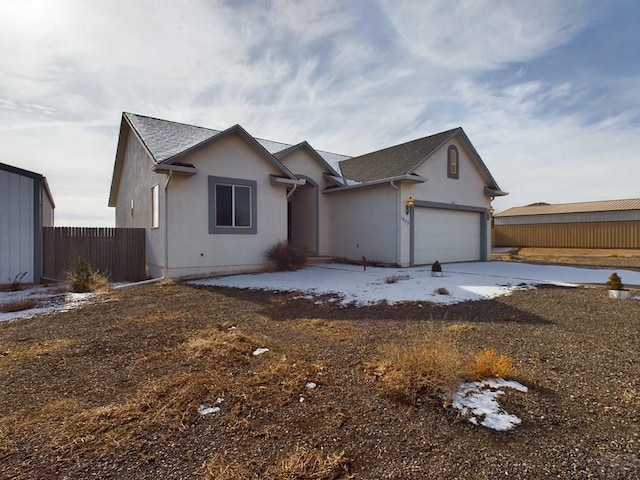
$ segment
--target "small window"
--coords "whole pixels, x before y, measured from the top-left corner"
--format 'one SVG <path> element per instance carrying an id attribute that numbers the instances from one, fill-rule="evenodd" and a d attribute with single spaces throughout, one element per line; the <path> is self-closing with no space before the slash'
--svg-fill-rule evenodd
<path id="1" fill-rule="evenodd" d="M 256 181 L 209 176 L 209 233 L 232 233 L 241 234 L 246 233 L 251 234 L 257 232 L 256 223 L 256 211 L 257 207 L 256 194 Z"/>
<path id="2" fill-rule="evenodd" d="M 159 228 L 159 185 L 154 185 L 151 189 L 151 228 Z"/>
<path id="3" fill-rule="evenodd" d="M 447 174 L 448 178 L 459 179 L 459 152 L 455 146 L 451 145 L 448 149 L 447 160 Z"/>

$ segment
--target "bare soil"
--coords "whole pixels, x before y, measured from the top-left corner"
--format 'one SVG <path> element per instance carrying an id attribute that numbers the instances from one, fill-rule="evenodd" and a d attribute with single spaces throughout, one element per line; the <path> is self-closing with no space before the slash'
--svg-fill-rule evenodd
<path id="1" fill-rule="evenodd" d="M 640 249 L 581 249 L 559 248 L 514 248 L 511 253 L 507 252 L 496 253 L 492 254 L 492 260 L 511 261 L 516 261 L 546 264 L 559 264 L 615 268 L 636 269 L 640 269 Z"/>
<path id="2" fill-rule="evenodd" d="M 353 478 L 358 479 L 640 478 L 640 386 L 638 353 L 640 349 L 640 300 L 610 300 L 604 288 L 546 288 L 518 291 L 508 297 L 446 306 L 424 303 L 356 308 L 280 293 L 211 288 L 165 283 L 113 291 L 81 309 L 0 324 L 0 478 L 41 479 L 245 479 L 252 478 L 313 479 Z M 448 405 L 447 399 L 419 398 L 413 403 L 389 397 L 372 367 L 380 360 L 382 347 L 445 331 L 456 333 L 459 346 L 473 353 L 492 347 L 515 359 L 514 378 L 529 387 L 529 392 L 506 391 L 501 403 L 508 411 L 520 417 L 523 423 L 510 432 L 498 432 L 472 425 Z M 203 404 L 220 407 L 220 412 L 202 416 L 197 410 Z M 261 355 L 252 355 L 260 347 L 270 349 Z"/>

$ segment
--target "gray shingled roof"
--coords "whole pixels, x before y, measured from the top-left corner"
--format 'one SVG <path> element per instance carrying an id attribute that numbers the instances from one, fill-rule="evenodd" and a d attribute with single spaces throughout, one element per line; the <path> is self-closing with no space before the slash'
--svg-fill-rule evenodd
<path id="1" fill-rule="evenodd" d="M 221 131 L 139 115 L 131 113 L 123 113 L 127 118 L 158 164 L 163 162 L 221 133 Z M 274 154 L 291 149 L 294 145 L 257 138 L 254 139 L 270 153 Z M 351 157 L 320 151 L 316 151 L 333 167 L 339 161 Z"/>
<path id="2" fill-rule="evenodd" d="M 459 129 L 457 128 L 426 137 L 346 160 L 340 162 L 341 173 L 346 178 L 360 182 L 367 182 L 389 178 L 398 177 L 409 173 L 430 154 L 434 151 L 453 134 Z"/>
<path id="3" fill-rule="evenodd" d="M 125 115 L 153 157 L 155 162 L 160 163 L 194 146 L 219 134 L 220 131 L 203 128 L 129 113 L 125 113 Z"/>

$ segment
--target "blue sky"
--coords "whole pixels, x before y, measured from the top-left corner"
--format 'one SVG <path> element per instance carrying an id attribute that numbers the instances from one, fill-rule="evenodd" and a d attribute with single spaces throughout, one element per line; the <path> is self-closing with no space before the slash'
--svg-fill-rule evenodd
<path id="1" fill-rule="evenodd" d="M 497 211 L 538 201 L 554 203 L 640 197 L 640 0 L 503 1 L 499 0 L 320 0 L 166 0 L 0 0 L 0 161 L 46 175 L 56 200 L 56 225 L 112 226 L 115 214 L 107 205 L 121 113 L 126 111 L 218 129 L 239 123 L 255 136 L 288 143 L 306 140 L 319 149 L 353 156 L 462 125 L 499 185 L 511 195 L 493 202 Z"/>

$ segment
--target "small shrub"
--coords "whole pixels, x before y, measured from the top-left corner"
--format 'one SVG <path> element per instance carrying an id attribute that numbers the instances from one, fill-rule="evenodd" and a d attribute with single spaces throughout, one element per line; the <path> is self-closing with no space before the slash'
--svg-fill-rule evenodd
<path id="1" fill-rule="evenodd" d="M 442 287 L 441 287 L 437 289 L 436 288 L 435 293 L 436 293 L 440 295 L 449 295 L 449 292 L 446 288 Z"/>
<path id="2" fill-rule="evenodd" d="M 624 288 L 621 278 L 616 272 L 613 272 L 609 277 L 606 283 L 606 286 L 611 290 L 623 290 Z"/>
<path id="3" fill-rule="evenodd" d="M 5 313 L 22 311 L 32 309 L 38 307 L 38 302 L 33 299 L 21 299 L 7 302 L 0 304 L 0 312 Z"/>
<path id="4" fill-rule="evenodd" d="M 94 272 L 89 264 L 84 260 L 80 260 L 75 271 L 69 271 L 65 272 L 65 280 L 69 285 L 73 292 L 79 293 L 92 292 L 103 289 L 108 288 L 108 278 L 99 272 Z"/>
<path id="5" fill-rule="evenodd" d="M 490 348 L 475 355 L 474 363 L 472 369 L 471 376 L 475 379 L 479 380 L 488 378 L 503 377 L 507 376 L 511 372 L 513 365 L 513 359 L 506 355 L 499 354 L 495 348 Z"/>
<path id="6" fill-rule="evenodd" d="M 306 263 L 306 259 L 298 250 L 294 248 L 287 242 L 281 241 L 276 244 L 267 250 L 266 255 L 269 260 L 273 263 L 278 271 L 286 271 L 297 270 L 303 267 Z"/>
<path id="7" fill-rule="evenodd" d="M 442 267 L 439 261 L 436 260 L 432 265 L 431 270 L 433 272 L 442 272 Z"/>
<path id="8" fill-rule="evenodd" d="M 18 291 L 22 289 L 22 283 L 21 283 L 23 279 L 27 274 L 26 270 L 25 272 L 21 272 L 16 275 L 13 279 L 9 278 L 10 286 L 10 291 Z"/>
<path id="9" fill-rule="evenodd" d="M 451 336 L 444 333 L 431 332 L 412 341 L 409 345 L 405 343 L 386 346 L 382 351 L 382 361 L 374 367 L 373 375 L 381 380 L 382 387 L 390 397 L 411 404 L 416 404 L 421 400 L 429 399 L 439 401 L 444 397 L 448 399 L 464 373 L 467 357 L 458 347 Z"/>
<path id="10" fill-rule="evenodd" d="M 520 258 L 519 253 L 521 248 L 515 247 L 509 251 L 509 256 L 511 260 L 517 260 Z"/>
<path id="11" fill-rule="evenodd" d="M 383 281 L 388 284 L 393 284 L 398 282 L 398 281 L 411 279 L 409 275 L 393 275 L 386 277 Z"/>

